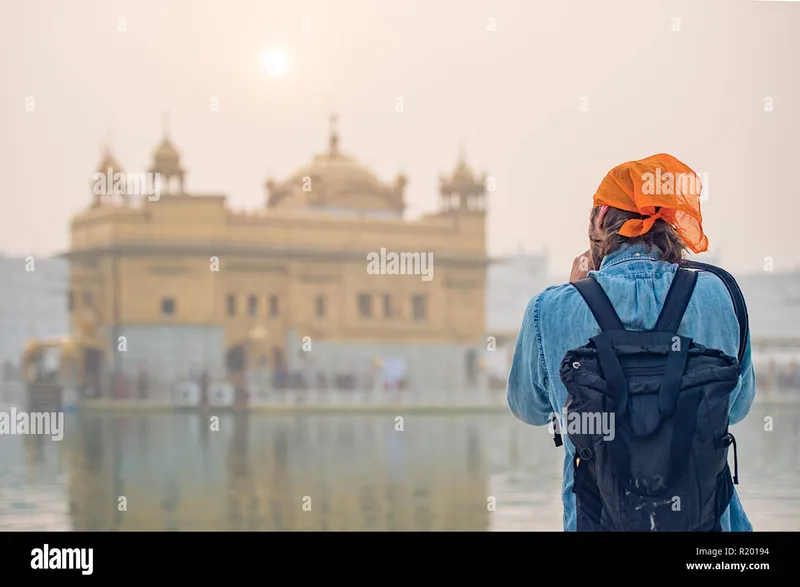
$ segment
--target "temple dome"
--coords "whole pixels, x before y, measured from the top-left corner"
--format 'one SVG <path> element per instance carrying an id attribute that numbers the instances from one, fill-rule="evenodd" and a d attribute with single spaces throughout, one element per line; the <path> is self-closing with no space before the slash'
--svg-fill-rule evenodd
<path id="1" fill-rule="evenodd" d="M 322 153 L 315 156 L 312 161 L 296 170 L 287 181 L 291 182 L 296 181 L 302 182 L 303 178 L 308 177 L 338 186 L 367 185 L 376 185 L 382 183 L 373 172 L 361 164 L 352 156 L 341 154 Z"/>
<path id="2" fill-rule="evenodd" d="M 161 176 L 162 186 L 162 192 L 169 194 L 184 194 L 184 186 L 185 172 L 181 165 L 180 158 L 180 154 L 170 139 L 168 125 L 165 118 L 162 140 L 153 152 L 153 159 L 149 172 L 157 174 Z"/>
<path id="3" fill-rule="evenodd" d="M 168 138 L 164 138 L 154 152 L 153 157 L 155 161 L 161 161 L 176 164 L 180 161 L 180 155 L 177 150 L 169 140 Z"/>
<path id="4" fill-rule="evenodd" d="M 170 139 L 168 116 L 166 113 L 162 125 L 162 140 L 154 150 L 152 156 L 152 164 L 149 171 L 161 174 L 167 182 L 169 192 L 171 189 L 169 185 L 173 178 L 178 178 L 179 185 L 178 190 L 183 193 L 183 185 L 184 171 L 181 166 L 180 157 L 180 153 Z"/>
<path id="5" fill-rule="evenodd" d="M 474 172 L 464 160 L 460 158 L 451 176 L 451 181 L 459 181 L 467 183 L 476 181 Z"/>
<path id="6" fill-rule="evenodd" d="M 404 207 L 403 196 L 407 178 L 399 174 L 394 183 L 381 181 L 375 173 L 359 162 L 351 155 L 339 152 L 338 137 L 334 125 L 337 118 L 331 117 L 331 132 L 328 151 L 314 156 L 312 160 L 292 173 L 285 181 L 279 182 L 268 180 L 267 185 L 269 193 L 268 207 L 280 207 L 349 210 L 364 212 L 373 212 L 402 213 Z"/>
<path id="7" fill-rule="evenodd" d="M 440 175 L 440 182 L 441 190 L 443 194 L 483 194 L 485 191 L 485 186 L 487 179 L 485 174 L 478 176 L 467 163 L 465 151 L 463 145 L 459 150 L 458 160 L 452 172 L 448 175 Z"/>

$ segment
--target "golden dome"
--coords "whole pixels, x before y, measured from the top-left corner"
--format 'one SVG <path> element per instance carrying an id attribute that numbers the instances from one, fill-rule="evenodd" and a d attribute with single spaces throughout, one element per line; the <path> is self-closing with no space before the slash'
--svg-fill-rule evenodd
<path id="1" fill-rule="evenodd" d="M 317 179 L 336 185 L 369 184 L 378 184 L 379 180 L 374 173 L 357 162 L 354 157 L 341 153 L 339 149 L 339 138 L 337 127 L 338 118 L 335 114 L 330 116 L 330 127 L 329 148 L 328 152 L 316 155 L 309 164 L 302 167 L 290 176 L 290 182 L 310 177 L 312 181 Z"/>
<path id="2" fill-rule="evenodd" d="M 404 209 L 403 194 L 406 183 L 405 177 L 400 175 L 394 183 L 382 182 L 373 171 L 360 163 L 353 156 L 340 152 L 338 135 L 335 129 L 336 116 L 331 116 L 331 132 L 328 151 L 317 155 L 307 164 L 299 168 L 284 181 L 280 182 L 268 180 L 266 186 L 269 192 L 269 206 L 313 207 L 347 208 L 364 211 L 400 212 Z"/>
<path id="3" fill-rule="evenodd" d="M 295 171 L 287 181 L 293 183 L 302 183 L 306 177 L 312 178 L 312 182 L 317 180 L 338 186 L 367 184 L 368 185 L 376 185 L 381 183 L 374 173 L 360 164 L 350 155 L 325 153 L 315 156 L 311 162 Z"/>

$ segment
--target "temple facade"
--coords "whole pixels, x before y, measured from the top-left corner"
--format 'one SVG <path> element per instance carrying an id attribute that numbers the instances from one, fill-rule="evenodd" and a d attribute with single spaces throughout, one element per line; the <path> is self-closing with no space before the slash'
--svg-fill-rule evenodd
<path id="1" fill-rule="evenodd" d="M 485 300 L 487 256 L 485 242 L 486 176 L 476 177 L 461 155 L 453 172 L 441 178 L 438 212 L 413 220 L 405 219 L 405 175 L 385 182 L 340 148 L 338 131 L 332 116 L 328 148 L 282 181 L 267 179 L 264 207 L 244 213 L 230 209 L 224 195 L 188 193 L 181 154 L 167 133 L 154 151 L 150 175 L 157 178 L 161 193 L 141 192 L 151 186 L 146 177 L 134 182 L 109 150 L 104 153 L 87 207 L 71 222 L 69 302 L 73 332 L 90 332 L 108 345 L 110 371 L 134 375 L 146 369 L 150 377 L 173 381 L 201 371 L 213 378 L 224 378 L 256 367 L 265 372 L 299 373 L 309 387 L 331 387 L 344 380 L 359 388 L 373 386 L 388 363 L 408 387 L 458 390 L 482 387 L 481 360 L 486 349 Z"/>

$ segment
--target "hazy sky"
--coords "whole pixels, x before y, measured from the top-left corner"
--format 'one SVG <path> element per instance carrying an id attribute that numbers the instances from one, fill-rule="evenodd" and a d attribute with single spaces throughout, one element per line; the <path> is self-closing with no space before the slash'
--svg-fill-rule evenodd
<path id="1" fill-rule="evenodd" d="M 800 267 L 793 238 L 798 232 L 798 179 L 793 175 L 800 163 L 800 4 L 738 0 L 584 0 L 579 2 L 523 0 L 298 0 L 0 0 L 0 250 L 10 254 L 52 254 L 68 247 L 68 219 L 91 201 L 91 177 L 99 162 L 99 148 L 110 132 L 115 153 L 127 171 L 145 171 L 161 134 L 162 112 L 169 109 L 171 134 L 182 154 L 190 193 L 226 193 L 233 208 L 263 207 L 267 175 L 283 178 L 326 146 L 330 110 L 340 114 L 341 149 L 358 157 L 387 180 L 403 169 L 409 176 L 407 199 L 411 216 L 434 210 L 438 204 L 437 177 L 454 166 L 460 139 L 465 141 L 471 166 L 496 178 L 497 191 L 489 195 L 489 253 L 549 249 L 555 272 L 567 274 L 573 257 L 585 250 L 587 215 L 595 189 L 608 169 L 624 161 L 669 151 L 709 179 L 709 199 L 704 208 L 706 232 L 725 266 L 736 271 L 760 271 L 771 256 L 776 270 Z M 291 58 L 290 72 L 284 77 L 270 77 L 261 65 L 263 52 L 281 46 Z M 34 111 L 25 111 L 28 97 L 34 98 Z M 403 112 L 395 111 L 397 97 L 403 97 Z M 209 106 L 216 96 L 219 112 Z"/>

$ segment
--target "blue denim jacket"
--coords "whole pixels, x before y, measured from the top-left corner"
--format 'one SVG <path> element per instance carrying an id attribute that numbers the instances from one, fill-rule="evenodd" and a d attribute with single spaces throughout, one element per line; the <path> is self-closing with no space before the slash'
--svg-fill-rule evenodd
<path id="1" fill-rule="evenodd" d="M 567 284 L 548 288 L 535 296 L 528 304 L 517 340 L 507 387 L 508 404 L 515 417 L 529 424 L 537 426 L 547 425 L 554 413 L 560 418 L 568 394 L 559 376 L 559 366 L 566 352 L 587 343 L 590 337 L 599 334 L 600 329 L 584 300 L 575 288 Z M 650 330 L 654 326 L 678 266 L 657 260 L 661 253 L 640 243 L 626 245 L 604 258 L 598 271 L 591 271 L 611 300 L 626 330 Z M 677 334 L 693 338 L 699 344 L 721 350 L 731 356 L 738 356 L 739 328 L 730 295 L 722 281 L 708 272 L 701 273 Z M 749 412 L 755 393 L 755 377 L 752 365 L 750 342 L 748 337 L 739 384 L 731 395 L 730 424 L 739 423 Z M 572 491 L 574 445 L 564 436 L 565 453 L 562 492 L 565 531 L 576 531 L 575 497 Z M 721 521 L 723 531 L 753 531 L 742 506 L 736 491 Z"/>

